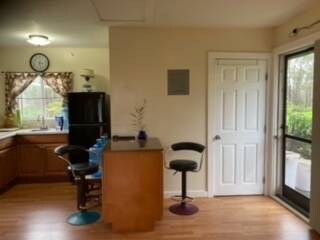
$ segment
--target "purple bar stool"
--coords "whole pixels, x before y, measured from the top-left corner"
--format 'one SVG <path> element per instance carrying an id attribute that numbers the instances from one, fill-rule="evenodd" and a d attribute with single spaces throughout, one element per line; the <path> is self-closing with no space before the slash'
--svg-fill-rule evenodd
<path id="1" fill-rule="evenodd" d="M 170 149 L 166 152 L 166 157 L 169 151 L 183 151 L 181 150 L 188 151 L 194 151 L 200 154 L 200 161 L 199 166 L 196 160 L 177 159 L 171 160 L 168 167 L 166 163 L 165 166 L 168 169 L 175 170 L 175 175 L 177 172 L 181 172 L 182 180 L 182 194 L 173 197 L 173 200 L 178 200 L 180 202 L 169 207 L 170 212 L 179 215 L 191 215 L 196 213 L 199 211 L 198 207 L 190 203 L 193 199 L 187 196 L 187 181 L 186 177 L 188 171 L 193 172 L 197 172 L 201 170 L 203 159 L 203 154 L 206 147 L 198 143 L 190 142 L 180 142 L 172 145 Z"/>

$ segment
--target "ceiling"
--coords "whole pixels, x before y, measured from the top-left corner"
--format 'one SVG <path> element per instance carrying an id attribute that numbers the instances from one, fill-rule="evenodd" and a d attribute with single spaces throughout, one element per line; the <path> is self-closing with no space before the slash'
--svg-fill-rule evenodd
<path id="1" fill-rule="evenodd" d="M 53 42 L 48 46 L 57 47 L 107 47 L 108 41 L 108 28 L 106 23 L 100 22 L 95 10 L 90 0 L 0 0 L 0 46 L 32 46 L 26 42 L 28 34 L 46 34 Z"/>
<path id="2" fill-rule="evenodd" d="M 182 26 L 186 27 L 253 28 L 265 28 L 277 26 L 313 6 L 319 0 L 0 0 L 0 46 L 30 46 L 26 41 L 28 34 L 45 34 L 51 38 L 53 47 L 108 47 L 108 26 Z"/>
<path id="3" fill-rule="evenodd" d="M 318 0 L 91 0 L 95 6 L 100 19 L 106 22 L 110 25 L 134 25 L 143 24 L 160 26 L 217 27 L 221 28 L 228 27 L 255 28 L 261 28 L 274 27 L 281 24 L 319 2 Z"/>

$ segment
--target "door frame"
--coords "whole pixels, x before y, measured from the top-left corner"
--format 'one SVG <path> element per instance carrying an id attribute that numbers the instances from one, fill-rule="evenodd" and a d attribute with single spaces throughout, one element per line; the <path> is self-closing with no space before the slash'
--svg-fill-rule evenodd
<path id="1" fill-rule="evenodd" d="M 281 156 L 282 152 L 281 131 L 281 124 L 283 116 L 281 110 L 278 105 L 278 103 L 281 103 L 283 99 L 281 92 L 283 87 L 285 66 L 285 55 L 292 53 L 315 46 L 316 39 L 320 39 L 320 32 L 316 32 L 307 36 L 302 37 L 285 44 L 279 46 L 273 49 L 272 55 L 273 65 L 272 76 L 273 80 L 273 85 L 272 89 L 273 95 L 273 105 L 271 109 L 274 115 L 272 124 L 273 126 L 273 144 L 271 147 L 272 152 L 270 177 L 270 195 L 277 199 L 280 199 L 276 195 L 281 192 L 282 178 L 282 167 Z M 294 211 L 297 215 L 302 216 L 298 211 Z"/>
<path id="2" fill-rule="evenodd" d="M 266 98 L 266 104 L 265 108 L 266 112 L 265 117 L 265 123 L 266 129 L 264 155 L 264 176 L 265 178 L 264 195 L 268 195 L 270 190 L 269 189 L 269 179 L 268 175 L 270 171 L 270 166 L 269 165 L 271 161 L 267 161 L 265 160 L 271 158 L 271 155 L 269 151 L 269 147 L 272 137 L 271 131 L 269 131 L 270 121 L 272 121 L 272 111 L 269 111 L 271 105 L 270 100 L 272 99 L 271 90 L 272 85 L 270 80 L 271 72 L 271 53 L 261 53 L 239 52 L 208 52 L 208 81 L 207 85 L 208 89 L 207 96 L 207 157 L 208 161 L 207 166 L 207 179 L 208 197 L 214 197 L 215 191 L 214 192 L 215 170 L 215 163 L 213 157 L 213 149 L 212 142 L 213 138 L 216 134 L 214 131 L 213 123 L 214 115 L 214 101 L 215 75 L 215 67 L 217 59 L 252 59 L 265 60 L 267 65 L 266 90 L 265 94 Z"/>

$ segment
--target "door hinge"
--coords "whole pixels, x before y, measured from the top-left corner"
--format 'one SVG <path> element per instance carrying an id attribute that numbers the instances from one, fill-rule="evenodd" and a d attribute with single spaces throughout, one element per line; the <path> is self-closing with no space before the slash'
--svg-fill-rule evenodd
<path id="1" fill-rule="evenodd" d="M 267 131 L 267 126 L 265 124 L 264 128 L 264 132 L 266 135 Z"/>
<path id="2" fill-rule="evenodd" d="M 265 77 L 266 82 L 268 79 L 268 74 L 266 72 Z"/>
<path id="3" fill-rule="evenodd" d="M 265 176 L 264 178 L 263 176 L 262 183 L 265 184 L 266 178 L 265 180 Z"/>

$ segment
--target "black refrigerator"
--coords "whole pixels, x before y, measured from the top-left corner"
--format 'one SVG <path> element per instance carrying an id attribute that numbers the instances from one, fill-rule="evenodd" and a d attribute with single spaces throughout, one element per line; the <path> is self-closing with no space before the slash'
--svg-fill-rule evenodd
<path id="1" fill-rule="evenodd" d="M 77 145 L 89 148 L 96 143 L 96 139 L 105 134 L 109 137 L 111 133 L 110 126 L 110 96 L 102 92 L 74 92 L 68 94 L 69 127 L 69 145 Z"/>

